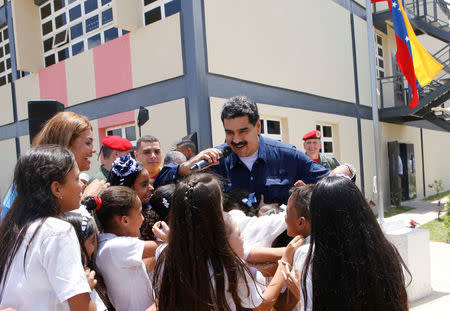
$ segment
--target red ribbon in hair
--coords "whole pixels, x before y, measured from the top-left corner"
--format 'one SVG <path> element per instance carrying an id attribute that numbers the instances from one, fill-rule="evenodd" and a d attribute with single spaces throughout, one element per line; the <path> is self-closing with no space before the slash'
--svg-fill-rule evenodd
<path id="1" fill-rule="evenodd" d="M 93 196 L 94 199 L 96 203 L 96 210 L 99 210 L 101 207 L 102 203 L 102 199 L 96 196 Z"/>

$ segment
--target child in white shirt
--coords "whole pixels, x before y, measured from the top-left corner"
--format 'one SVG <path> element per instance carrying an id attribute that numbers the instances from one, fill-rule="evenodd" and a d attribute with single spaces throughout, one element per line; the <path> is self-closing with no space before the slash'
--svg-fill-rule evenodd
<path id="1" fill-rule="evenodd" d="M 92 286 L 94 281 L 90 273 L 83 270 L 79 243 L 73 227 L 67 222 L 61 219 L 62 214 L 78 208 L 80 204 L 82 186 L 79 180 L 79 170 L 73 154 L 66 148 L 54 145 L 46 145 L 33 148 L 19 158 L 15 168 L 14 181 L 17 191 L 17 196 L 0 227 L 0 244 L 2 248 L 0 254 L 0 309 L 9 307 L 19 310 L 95 310 L 95 305 L 89 297 L 91 287 L 86 276 L 89 275 Z"/>
<path id="2" fill-rule="evenodd" d="M 155 251 L 158 245 L 155 241 L 143 241 L 138 239 L 139 229 L 143 221 L 141 200 L 131 188 L 120 186 L 112 186 L 103 191 L 99 197 L 88 197 L 84 203 L 88 210 L 96 210 L 97 217 L 103 229 L 103 233 L 99 234 L 99 247 L 96 258 L 97 267 L 105 283 L 109 297 L 116 310 L 140 311 L 146 309 L 153 303 L 152 290 L 148 273 L 153 269 Z"/>

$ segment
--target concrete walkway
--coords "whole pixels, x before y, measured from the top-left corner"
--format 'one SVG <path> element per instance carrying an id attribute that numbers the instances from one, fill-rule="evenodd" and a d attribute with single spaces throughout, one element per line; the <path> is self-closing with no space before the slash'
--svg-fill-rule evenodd
<path id="1" fill-rule="evenodd" d="M 430 241 L 431 284 L 432 290 L 431 295 L 410 303 L 410 311 L 436 311 L 449 310 L 450 302 L 450 244 L 443 242 L 436 242 Z M 411 219 L 419 223 L 419 226 L 437 218 L 437 201 L 432 202 L 419 200 L 401 202 L 403 206 L 413 207 L 413 210 L 387 218 L 387 221 L 400 223 L 406 227 L 409 227 L 409 223 Z M 441 201 L 441 204 L 446 203 Z"/>

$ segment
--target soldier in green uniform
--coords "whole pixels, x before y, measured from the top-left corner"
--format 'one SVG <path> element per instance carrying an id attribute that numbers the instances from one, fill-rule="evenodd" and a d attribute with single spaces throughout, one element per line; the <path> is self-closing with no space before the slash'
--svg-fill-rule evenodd
<path id="1" fill-rule="evenodd" d="M 339 166 L 340 162 L 332 155 L 326 155 L 319 152 L 321 147 L 321 132 L 317 130 L 313 130 L 313 131 L 306 133 L 303 137 L 305 153 L 308 156 L 313 160 L 326 168 L 332 170 Z"/>
<path id="2" fill-rule="evenodd" d="M 111 135 L 103 138 L 102 142 L 102 146 L 100 151 L 103 155 L 103 163 L 100 167 L 97 173 L 89 180 L 88 184 L 97 179 L 106 181 L 109 175 L 110 170 L 112 169 L 112 165 L 116 158 L 121 157 L 119 156 L 127 155 L 132 148 L 133 147 L 131 143 L 128 139 L 119 136 Z"/>

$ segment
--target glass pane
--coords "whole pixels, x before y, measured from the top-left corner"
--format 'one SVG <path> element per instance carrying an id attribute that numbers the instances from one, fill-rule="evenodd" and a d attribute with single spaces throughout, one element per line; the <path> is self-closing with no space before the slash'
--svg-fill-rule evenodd
<path id="1" fill-rule="evenodd" d="M 55 64 L 55 55 L 53 54 L 51 55 L 50 55 L 46 57 L 45 58 L 45 66 L 47 67 L 52 65 Z"/>
<path id="2" fill-rule="evenodd" d="M 109 130 L 107 131 L 108 135 L 111 135 L 122 136 L 122 131 L 119 127 L 119 129 Z"/>
<path id="3" fill-rule="evenodd" d="M 69 4 L 73 3 L 79 0 L 68 0 Z"/>
<path id="4" fill-rule="evenodd" d="M 64 6 L 64 0 L 54 0 L 54 10 L 55 12 L 63 8 Z"/>
<path id="5" fill-rule="evenodd" d="M 113 15 L 112 8 L 111 8 L 107 10 L 102 13 L 102 25 L 104 25 L 112 21 L 113 19 Z"/>
<path id="6" fill-rule="evenodd" d="M 101 44 L 101 39 L 100 34 L 97 34 L 89 38 L 88 39 L 88 49 L 91 49 Z"/>
<path id="7" fill-rule="evenodd" d="M 5 65 L 5 64 L 2 60 L 0 63 L 0 73 L 2 73 L 6 70 Z"/>
<path id="8" fill-rule="evenodd" d="M 77 5 L 69 10 L 69 13 L 70 21 L 74 21 L 76 19 L 81 17 L 81 5 Z"/>
<path id="9" fill-rule="evenodd" d="M 42 25 L 42 32 L 43 36 L 49 33 L 53 30 L 52 22 L 51 20 L 47 22 Z"/>
<path id="10" fill-rule="evenodd" d="M 125 35 L 129 33 L 129 31 L 127 30 L 122 30 L 122 35 Z"/>
<path id="11" fill-rule="evenodd" d="M 144 0 L 144 5 L 147 5 L 157 1 L 158 0 Z"/>
<path id="12" fill-rule="evenodd" d="M 55 47 L 65 44 L 67 41 L 67 31 L 65 30 L 55 35 L 55 39 L 54 44 Z"/>
<path id="13" fill-rule="evenodd" d="M 9 39 L 9 36 L 8 29 L 6 29 L 3 31 L 3 35 L 4 39 L 5 40 Z"/>
<path id="14" fill-rule="evenodd" d="M 316 125 L 316 130 L 320 131 L 320 125 Z"/>
<path id="15" fill-rule="evenodd" d="M 10 83 L 12 80 L 12 75 L 10 72 L 7 76 L 7 79 Z"/>
<path id="16" fill-rule="evenodd" d="M 65 49 L 58 51 L 58 60 L 59 62 L 69 57 L 69 52 L 68 48 L 65 48 Z"/>
<path id="17" fill-rule="evenodd" d="M 55 28 L 57 29 L 61 27 L 66 24 L 66 17 L 65 13 L 64 13 L 60 15 L 55 18 Z"/>
<path id="18" fill-rule="evenodd" d="M 280 121 L 268 120 L 267 121 L 267 133 L 270 134 L 279 134 L 281 133 L 280 126 Z"/>
<path id="19" fill-rule="evenodd" d="M 376 38 L 377 36 L 377 44 L 382 45 L 382 37 L 377 35 Z"/>
<path id="20" fill-rule="evenodd" d="M 323 137 L 332 137 L 332 127 L 330 126 L 323 126 Z"/>
<path id="21" fill-rule="evenodd" d="M 265 130 L 264 120 L 262 119 L 260 119 L 261 127 L 261 133 L 264 134 L 265 134 L 264 128 Z"/>
<path id="22" fill-rule="evenodd" d="M 8 55 L 10 52 L 9 44 L 10 43 L 6 44 L 4 48 L 5 50 L 5 55 Z"/>
<path id="23" fill-rule="evenodd" d="M 1 30 L 0 33 L 0 44 L 3 40 L 3 38 Z"/>
<path id="24" fill-rule="evenodd" d="M 85 21 L 86 30 L 86 34 L 87 33 L 98 28 L 99 26 L 99 24 L 98 15 L 96 15 L 90 18 Z"/>
<path id="25" fill-rule="evenodd" d="M 71 38 L 72 40 L 82 35 L 83 33 L 83 31 L 82 24 L 80 23 L 72 27 L 71 28 L 70 30 L 71 34 Z"/>
<path id="26" fill-rule="evenodd" d="M 72 56 L 74 56 L 84 51 L 84 42 L 82 41 L 77 43 L 72 46 Z"/>
<path id="27" fill-rule="evenodd" d="M 132 141 L 136 140 L 136 131 L 134 126 L 130 126 L 125 128 L 125 136 L 128 140 Z"/>
<path id="28" fill-rule="evenodd" d="M 383 57 L 383 52 L 382 48 L 378 47 L 378 56 Z"/>
<path id="29" fill-rule="evenodd" d="M 380 78 L 384 78 L 385 76 L 383 71 L 379 71 L 379 76 Z"/>
<path id="30" fill-rule="evenodd" d="M 324 152 L 327 153 L 333 153 L 333 143 L 331 142 L 324 142 Z"/>
<path id="31" fill-rule="evenodd" d="M 6 65 L 7 69 L 10 69 L 11 67 L 11 60 L 9 57 L 6 61 Z"/>
<path id="32" fill-rule="evenodd" d="M 87 14 L 97 9 L 98 7 L 98 5 L 97 0 L 86 0 L 84 4 L 85 12 L 85 14 Z"/>
<path id="33" fill-rule="evenodd" d="M 180 0 L 175 0 L 165 4 L 165 17 L 167 17 L 177 13 L 180 12 L 181 8 L 180 9 L 181 4 Z"/>
<path id="34" fill-rule="evenodd" d="M 379 60 L 379 67 L 384 68 L 384 61 L 380 59 Z"/>
<path id="35" fill-rule="evenodd" d="M 111 0 L 102 0 L 101 3 L 102 6 L 111 2 Z"/>
<path id="36" fill-rule="evenodd" d="M 112 28 L 105 30 L 104 34 L 105 42 L 105 43 L 118 37 L 118 29 L 116 28 Z"/>
<path id="37" fill-rule="evenodd" d="M 41 19 L 45 19 L 47 17 L 51 15 L 51 6 L 49 2 L 47 5 L 41 7 L 40 9 L 41 15 Z"/>
<path id="38" fill-rule="evenodd" d="M 145 25 L 147 25 L 157 21 L 161 19 L 161 9 L 162 8 L 158 7 L 154 9 L 145 13 Z"/>
<path id="39" fill-rule="evenodd" d="M 50 38 L 46 40 L 43 42 L 44 52 L 46 52 L 52 49 L 53 47 L 53 37 L 50 37 Z"/>
<path id="40" fill-rule="evenodd" d="M 0 58 L 4 56 L 3 48 L 1 46 L 0 49 Z"/>
<path id="41" fill-rule="evenodd" d="M 7 77 L 4 76 L 0 77 L 0 86 L 3 85 L 7 84 L 6 83 L 6 78 Z"/>

